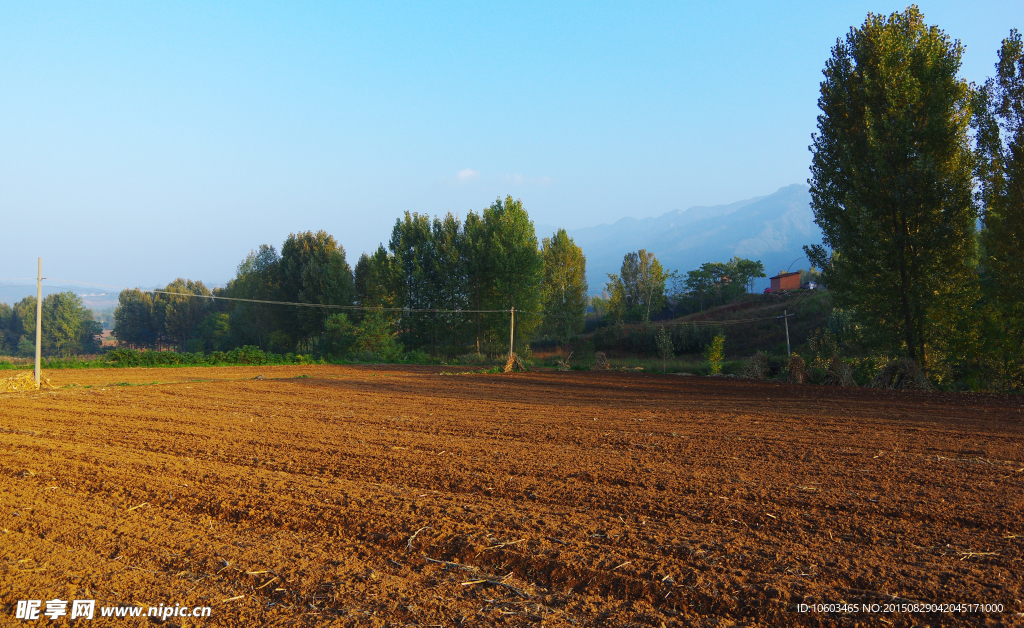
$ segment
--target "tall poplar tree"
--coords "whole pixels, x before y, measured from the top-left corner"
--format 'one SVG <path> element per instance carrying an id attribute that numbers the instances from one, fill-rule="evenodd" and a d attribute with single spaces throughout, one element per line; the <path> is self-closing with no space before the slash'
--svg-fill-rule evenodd
<path id="1" fill-rule="evenodd" d="M 284 301 L 326 305 L 351 305 L 354 293 L 352 270 L 346 261 L 344 248 L 330 235 L 323 231 L 311 232 L 307 231 L 289 235 L 282 245 L 280 263 L 280 299 Z M 327 309 L 314 307 L 291 307 L 283 313 L 282 318 L 287 333 L 303 347 L 311 348 L 313 341 L 322 333 L 326 319 L 331 312 Z"/>
<path id="2" fill-rule="evenodd" d="M 503 200 L 499 198 L 482 213 L 486 234 L 486 246 L 489 284 L 487 309 L 508 310 L 514 308 L 519 313 L 515 318 L 515 343 L 520 347 L 528 345 L 528 341 L 541 322 L 541 308 L 540 287 L 543 269 L 543 261 L 540 254 L 534 226 L 520 199 L 513 200 L 509 195 Z M 500 343 L 509 331 L 511 317 L 507 317 L 502 313 L 488 315 L 492 339 Z"/>
<path id="3" fill-rule="evenodd" d="M 980 233 L 982 282 L 988 326 L 985 335 L 990 355 L 996 358 L 1002 386 L 1021 387 L 1024 383 L 1024 237 L 1024 43 L 1019 32 L 1013 29 L 1009 37 L 1003 40 L 996 65 L 996 77 L 987 81 L 977 94 L 974 125 L 976 129 L 979 190 L 983 228 Z"/>
<path id="4" fill-rule="evenodd" d="M 571 337 L 583 331 L 587 306 L 586 259 L 582 251 L 564 229 L 559 229 L 552 238 L 545 238 L 542 243 L 543 272 L 542 295 L 544 318 L 544 326 L 547 332 L 563 343 L 567 343 Z"/>
<path id="5" fill-rule="evenodd" d="M 975 208 L 972 202 L 972 154 L 967 133 L 972 110 L 969 84 L 958 77 L 963 49 L 936 26 L 928 26 L 916 5 L 901 12 L 886 16 L 869 14 L 865 22 L 835 44 L 824 71 L 819 100 L 818 132 L 813 136 L 811 192 L 815 222 L 822 228 L 824 244 L 805 248 L 811 263 L 823 269 L 822 277 L 839 307 L 854 308 L 862 322 L 877 332 L 877 341 L 925 365 L 934 348 L 948 342 L 957 318 L 974 303 Z"/>
<path id="6" fill-rule="evenodd" d="M 626 253 L 619 274 L 608 274 L 609 281 L 606 287 L 611 296 L 609 308 L 618 320 L 625 318 L 638 319 L 649 323 L 652 313 L 656 313 L 664 306 L 666 281 L 675 276 L 673 271 L 665 271 L 653 253 L 641 249 L 636 252 Z"/>

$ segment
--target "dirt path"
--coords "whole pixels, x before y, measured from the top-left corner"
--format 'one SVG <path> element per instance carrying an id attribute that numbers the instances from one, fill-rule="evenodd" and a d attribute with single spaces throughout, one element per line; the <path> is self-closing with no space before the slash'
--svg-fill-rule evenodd
<path id="1" fill-rule="evenodd" d="M 0 395 L 0 625 L 14 624 L 17 600 L 94 599 L 99 606 L 211 606 L 211 618 L 168 618 L 167 626 L 438 626 L 1023 625 L 1024 613 L 1024 399 L 1015 396 L 899 393 L 627 373 L 438 374 L 467 368 L 291 366 L 275 367 L 50 371 L 57 391 Z M 1003 612 L 885 613 L 910 604 L 1002 604 Z M 861 604 L 856 613 L 800 612 L 800 604 Z M 140 620 L 100 618 L 88 626 L 139 625 Z M 39 625 L 73 625 L 67 617 Z"/>

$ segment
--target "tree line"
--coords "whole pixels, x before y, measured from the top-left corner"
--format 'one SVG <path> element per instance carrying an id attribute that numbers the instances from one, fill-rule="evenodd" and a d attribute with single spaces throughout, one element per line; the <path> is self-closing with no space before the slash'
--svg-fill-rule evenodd
<path id="1" fill-rule="evenodd" d="M 510 198 L 498 199 L 480 213 L 469 211 L 464 221 L 451 214 L 434 218 L 411 211 L 396 221 L 388 245 L 360 257 L 352 269 L 342 246 L 325 231 L 290 234 L 279 251 L 264 243 L 239 264 L 236 275 L 225 287 L 210 291 L 201 282 L 179 279 L 157 292 L 122 290 L 114 316 L 116 338 L 126 346 L 138 348 L 174 348 L 184 351 L 214 351 L 249 345 L 279 353 L 299 352 L 341 357 L 351 352 L 383 355 L 403 350 L 450 356 L 471 353 L 495 354 L 508 350 L 514 308 L 516 347 L 520 349 L 539 333 L 566 341 L 582 331 L 587 304 L 586 258 L 563 229 L 538 243 L 533 224 L 521 201 Z"/>
<path id="2" fill-rule="evenodd" d="M 42 306 L 42 353 L 47 356 L 63 356 L 97 353 L 100 346 L 99 336 L 102 332 L 101 324 L 93 319 L 92 311 L 85 307 L 80 297 L 70 291 L 51 294 L 43 298 Z M 28 296 L 11 306 L 0 302 L 0 355 L 32 356 L 35 352 L 35 335 L 37 300 L 35 296 Z"/>

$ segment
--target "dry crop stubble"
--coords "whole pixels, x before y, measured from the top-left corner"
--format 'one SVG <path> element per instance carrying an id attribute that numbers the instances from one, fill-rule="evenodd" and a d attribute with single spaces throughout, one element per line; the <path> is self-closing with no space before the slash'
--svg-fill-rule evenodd
<path id="1" fill-rule="evenodd" d="M 47 374 L 60 390 L 0 395 L 0 524 L 4 613 L 12 618 L 14 600 L 95 597 L 97 604 L 213 605 L 213 617 L 195 625 L 538 625 L 713 625 L 720 618 L 763 625 L 819 625 L 833 620 L 827 615 L 797 612 L 797 603 L 843 600 L 859 604 L 889 601 L 1002 603 L 1002 614 L 886 615 L 894 623 L 1014 623 L 1020 620 L 1024 482 L 1021 402 L 1016 397 L 885 391 L 611 372 L 564 372 L 446 377 L 429 367 L 274 367 L 54 371 Z M 874 625 L 881 616 L 860 614 L 846 619 Z"/>

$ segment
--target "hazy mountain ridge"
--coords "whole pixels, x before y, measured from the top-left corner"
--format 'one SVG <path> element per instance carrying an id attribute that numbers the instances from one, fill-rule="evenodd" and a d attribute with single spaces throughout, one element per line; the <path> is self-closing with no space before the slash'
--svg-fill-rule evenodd
<path id="1" fill-rule="evenodd" d="M 769 275 L 788 268 L 806 268 L 809 264 L 803 257 L 802 245 L 821 243 L 821 231 L 813 221 L 808 188 L 804 185 L 795 184 L 781 188 L 773 194 L 712 207 L 698 206 L 683 210 L 674 210 L 660 216 L 641 219 L 624 218 L 612 224 L 605 224 L 567 231 L 587 256 L 588 280 L 591 293 L 600 293 L 607 280 L 607 273 L 618 273 L 624 253 L 644 248 L 654 252 L 664 267 L 685 273 L 708 261 L 726 261 L 734 255 L 762 261 Z M 537 225 L 538 237 L 549 237 L 555 228 Z"/>

